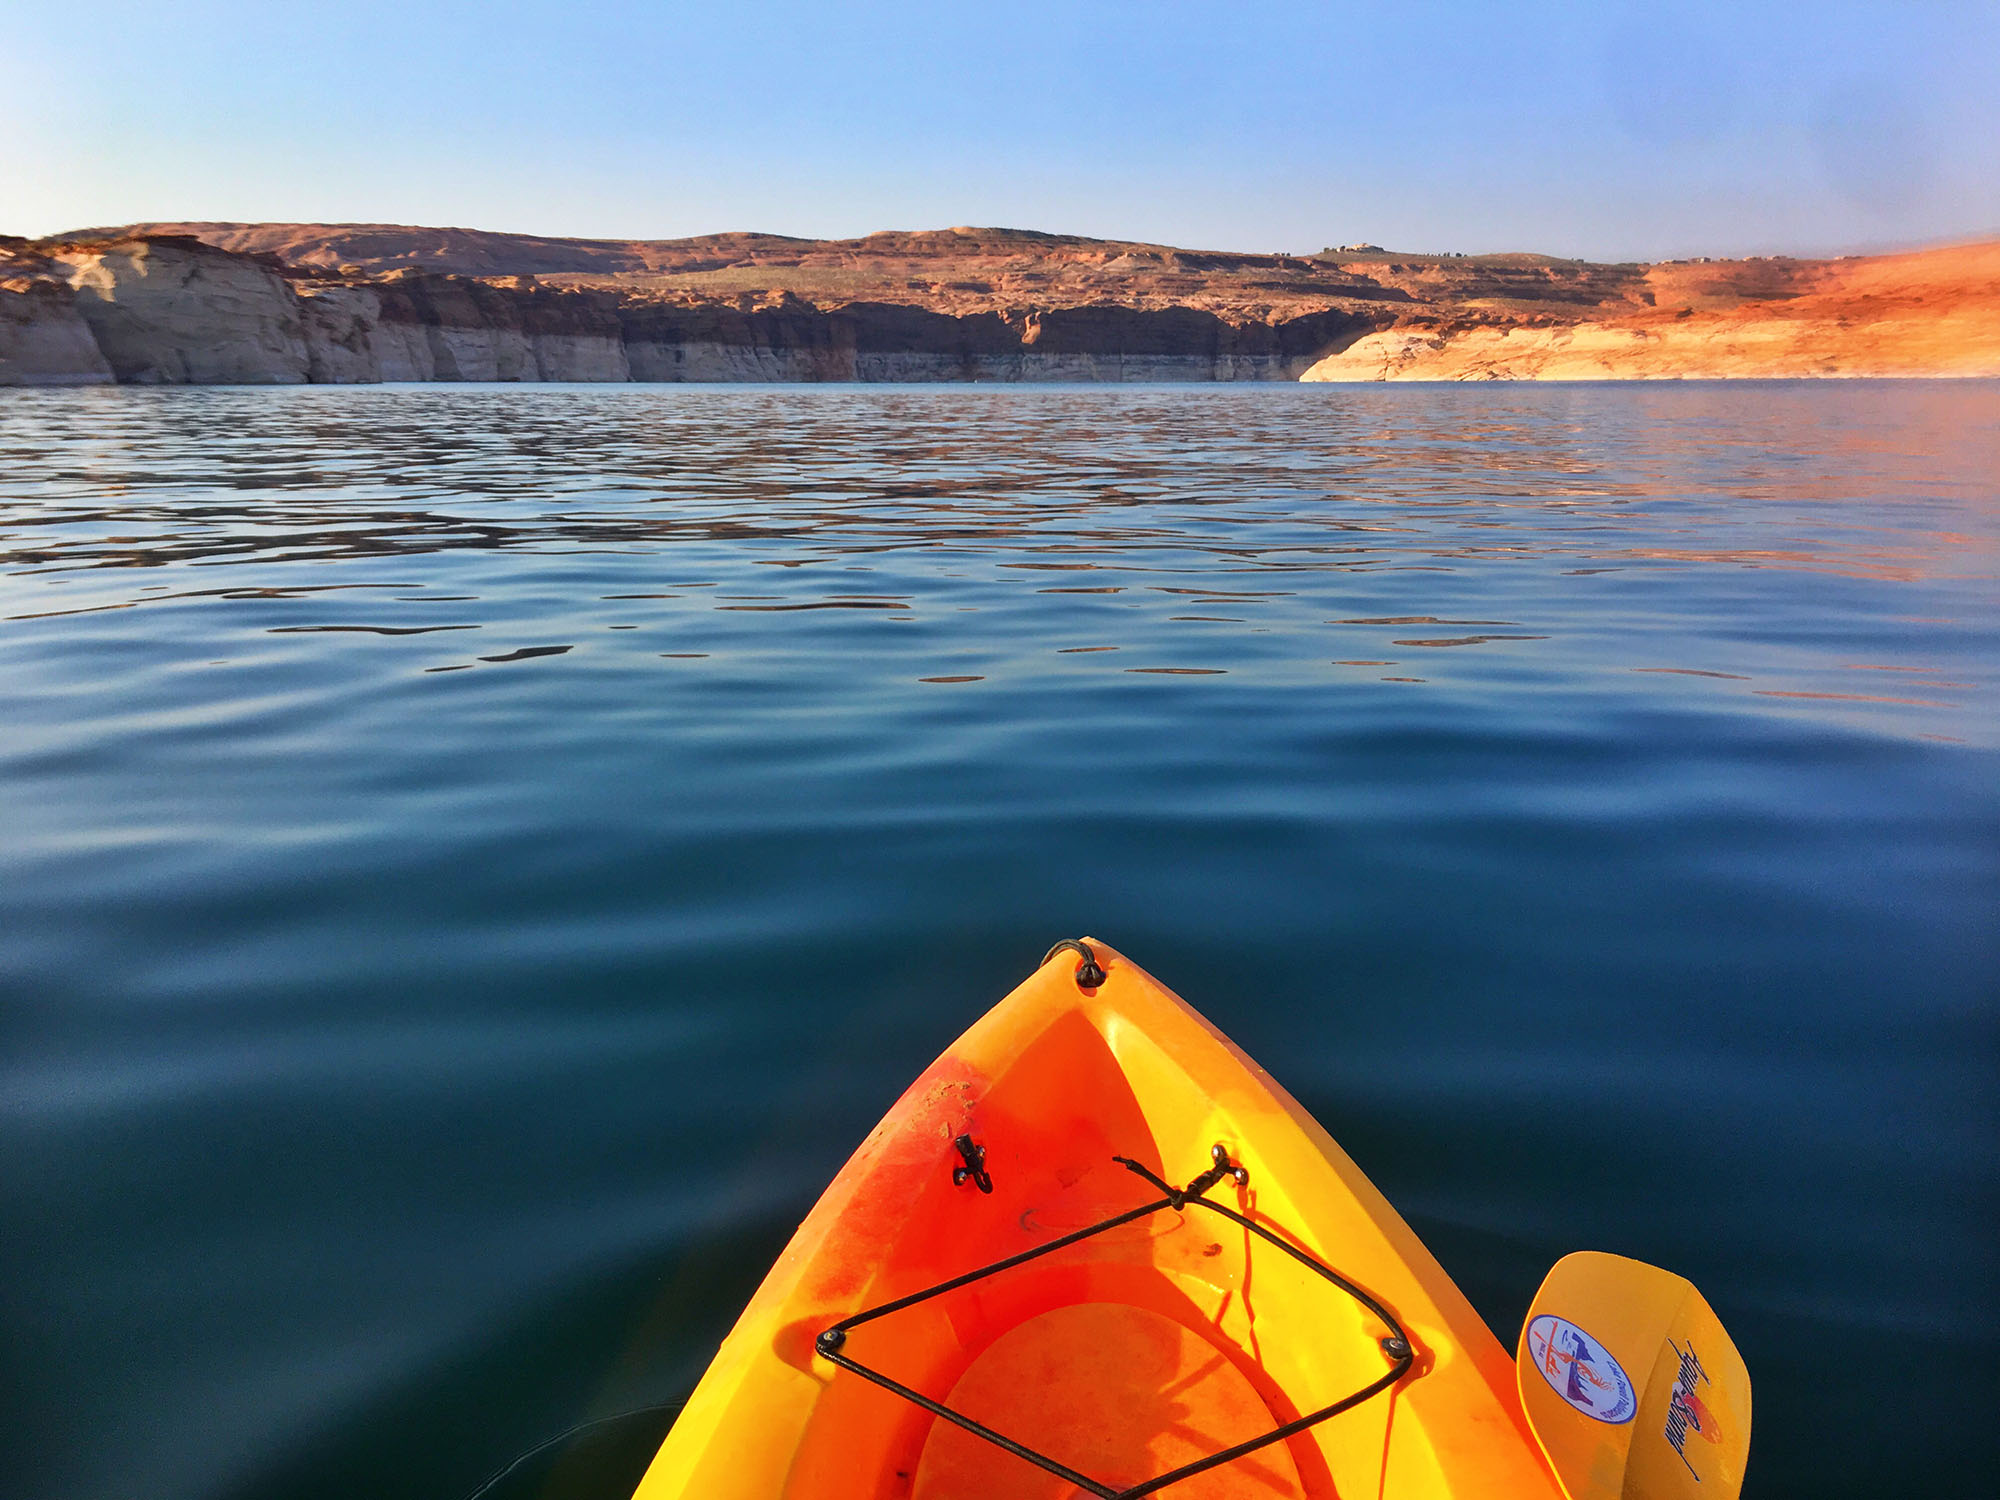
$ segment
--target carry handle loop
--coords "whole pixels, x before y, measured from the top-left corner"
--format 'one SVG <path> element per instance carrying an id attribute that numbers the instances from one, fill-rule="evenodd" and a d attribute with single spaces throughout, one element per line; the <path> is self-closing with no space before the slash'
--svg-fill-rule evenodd
<path id="1" fill-rule="evenodd" d="M 1070 950 L 1076 952 L 1082 958 L 1075 972 L 1075 981 L 1080 989 L 1091 990 L 1103 985 L 1106 976 L 1105 971 L 1099 963 L 1092 948 L 1082 940 L 1071 939 L 1061 941 L 1048 950 L 1041 962 L 1045 966 L 1059 951 Z"/>

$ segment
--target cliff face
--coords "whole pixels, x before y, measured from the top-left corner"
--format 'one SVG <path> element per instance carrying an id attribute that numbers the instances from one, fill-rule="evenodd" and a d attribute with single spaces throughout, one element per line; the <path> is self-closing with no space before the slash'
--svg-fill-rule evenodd
<path id="1" fill-rule="evenodd" d="M 56 273 L 52 262 L 25 241 L 0 236 L 0 386 L 108 384 L 115 378 L 92 332 L 77 310 L 74 290 Z"/>
<path id="2" fill-rule="evenodd" d="M 333 383 L 357 381 L 625 381 L 632 378 L 617 311 L 603 299 L 546 291 L 524 277 L 497 284 L 403 273 L 375 285 L 303 284 L 299 289 L 313 343 L 312 380 Z"/>
<path id="3" fill-rule="evenodd" d="M 1189 309 L 1076 308 L 1008 316 L 995 313 L 948 314 L 898 304 L 860 303 L 826 311 L 787 297 L 745 310 L 667 303 L 626 313 L 626 347 L 634 380 L 1033 381 L 1296 380 L 1318 352 L 1369 325 L 1340 312 L 1323 313 L 1272 324 L 1234 324 L 1217 315 Z"/>
<path id="4" fill-rule="evenodd" d="M 119 382 L 142 384 L 302 384 L 310 364 L 296 299 L 274 268 L 260 260 L 219 251 L 194 241 L 126 241 L 57 249 L 52 258 L 66 270 L 78 310 Z"/>
<path id="5" fill-rule="evenodd" d="M 59 244 L 45 258 L 17 336 L 99 349 L 94 378 L 141 384 L 462 381 L 1296 380 L 1319 354 L 1373 325 L 1349 312 L 1324 309 L 1274 321 L 1239 321 L 1199 308 L 1099 306 L 959 314 L 896 302 L 858 302 L 825 307 L 787 293 L 721 299 L 593 286 L 549 286 L 532 275 L 474 278 L 405 269 L 374 279 L 307 275 L 269 256 L 231 252 L 183 235 L 158 235 Z M 43 358 L 16 362 L 20 383 L 48 383 L 66 367 Z"/>
<path id="6" fill-rule="evenodd" d="M 833 243 L 737 234 L 667 242 L 567 241 L 469 231 L 368 226 L 155 225 L 36 243 L 0 238 L 0 384 L 448 381 L 1088 381 L 1672 378 L 1709 375 L 2000 374 L 2000 244 L 1834 262 L 1780 260 L 1606 266 L 1534 256 L 1406 256 L 1371 250 L 1303 257 L 1214 253 L 1005 230 L 898 232 Z"/>
<path id="7" fill-rule="evenodd" d="M 626 380 L 631 378 L 616 312 L 586 295 L 406 274 L 373 285 L 295 280 L 268 258 L 233 254 L 181 236 L 59 246 L 49 258 L 70 293 L 68 300 L 107 377 L 134 384 L 264 384 L 455 380 L 500 381 Z M 65 288 L 44 277 L 34 290 L 49 306 L 37 321 L 42 339 L 51 338 Z"/>
<path id="8" fill-rule="evenodd" d="M 89 328 L 76 311 L 74 295 L 65 285 L 47 280 L 0 280 L 0 386 L 110 384 L 115 378 Z"/>

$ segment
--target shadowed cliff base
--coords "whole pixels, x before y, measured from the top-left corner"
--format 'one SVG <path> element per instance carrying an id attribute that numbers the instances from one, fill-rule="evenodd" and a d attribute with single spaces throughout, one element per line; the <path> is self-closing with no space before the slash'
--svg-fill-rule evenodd
<path id="1" fill-rule="evenodd" d="M 839 242 L 737 233 L 666 242 L 579 240 L 404 226 L 182 223 L 87 231 L 36 241 L 0 237 L 0 385 L 343 383 L 386 381 L 1093 381 L 1583 379 L 2000 374 L 2000 241 L 1832 261 L 1779 258 L 1608 265 L 1534 255 L 1413 255 L 1356 245 L 1307 255 L 1206 252 L 998 228 L 890 233 Z"/>

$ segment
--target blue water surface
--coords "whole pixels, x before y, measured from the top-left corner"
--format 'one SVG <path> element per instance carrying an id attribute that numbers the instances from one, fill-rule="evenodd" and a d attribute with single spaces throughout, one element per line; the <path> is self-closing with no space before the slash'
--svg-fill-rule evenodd
<path id="1" fill-rule="evenodd" d="M 1621 1251 L 1689 1274 L 1730 1326 L 1757 1383 L 1750 1496 L 1984 1495 L 2000 1491 L 1993 1404 L 2000 1329 L 2000 384 L 1836 382 L 1670 386 L 1300 388 L 422 388 L 0 392 L 0 1336 L 7 1386 L 0 1492 L 25 1498 L 460 1497 L 516 1452 L 571 1423 L 683 1395 L 792 1225 L 903 1085 L 1062 936 L 1097 933 L 1182 991 L 1310 1106 L 1423 1235 L 1510 1347 L 1541 1273 L 1571 1248 Z"/>

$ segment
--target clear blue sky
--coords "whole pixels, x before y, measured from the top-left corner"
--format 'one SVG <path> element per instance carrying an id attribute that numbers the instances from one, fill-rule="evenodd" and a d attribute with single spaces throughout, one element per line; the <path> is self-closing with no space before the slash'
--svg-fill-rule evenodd
<path id="1" fill-rule="evenodd" d="M 1605 258 L 1855 249 L 2000 231 L 2000 4 L 1937 0 L 1860 3 L 1338 3 L 874 4 L 578 0 L 572 4 L 159 0 L 0 0 L 0 231 L 33 234 L 142 219 L 393 221 L 595 236 L 671 237 L 732 228 L 827 236 L 964 223 L 1029 227 L 1202 246 L 1303 252 L 1358 239 L 1409 249 L 1535 249 Z"/>

